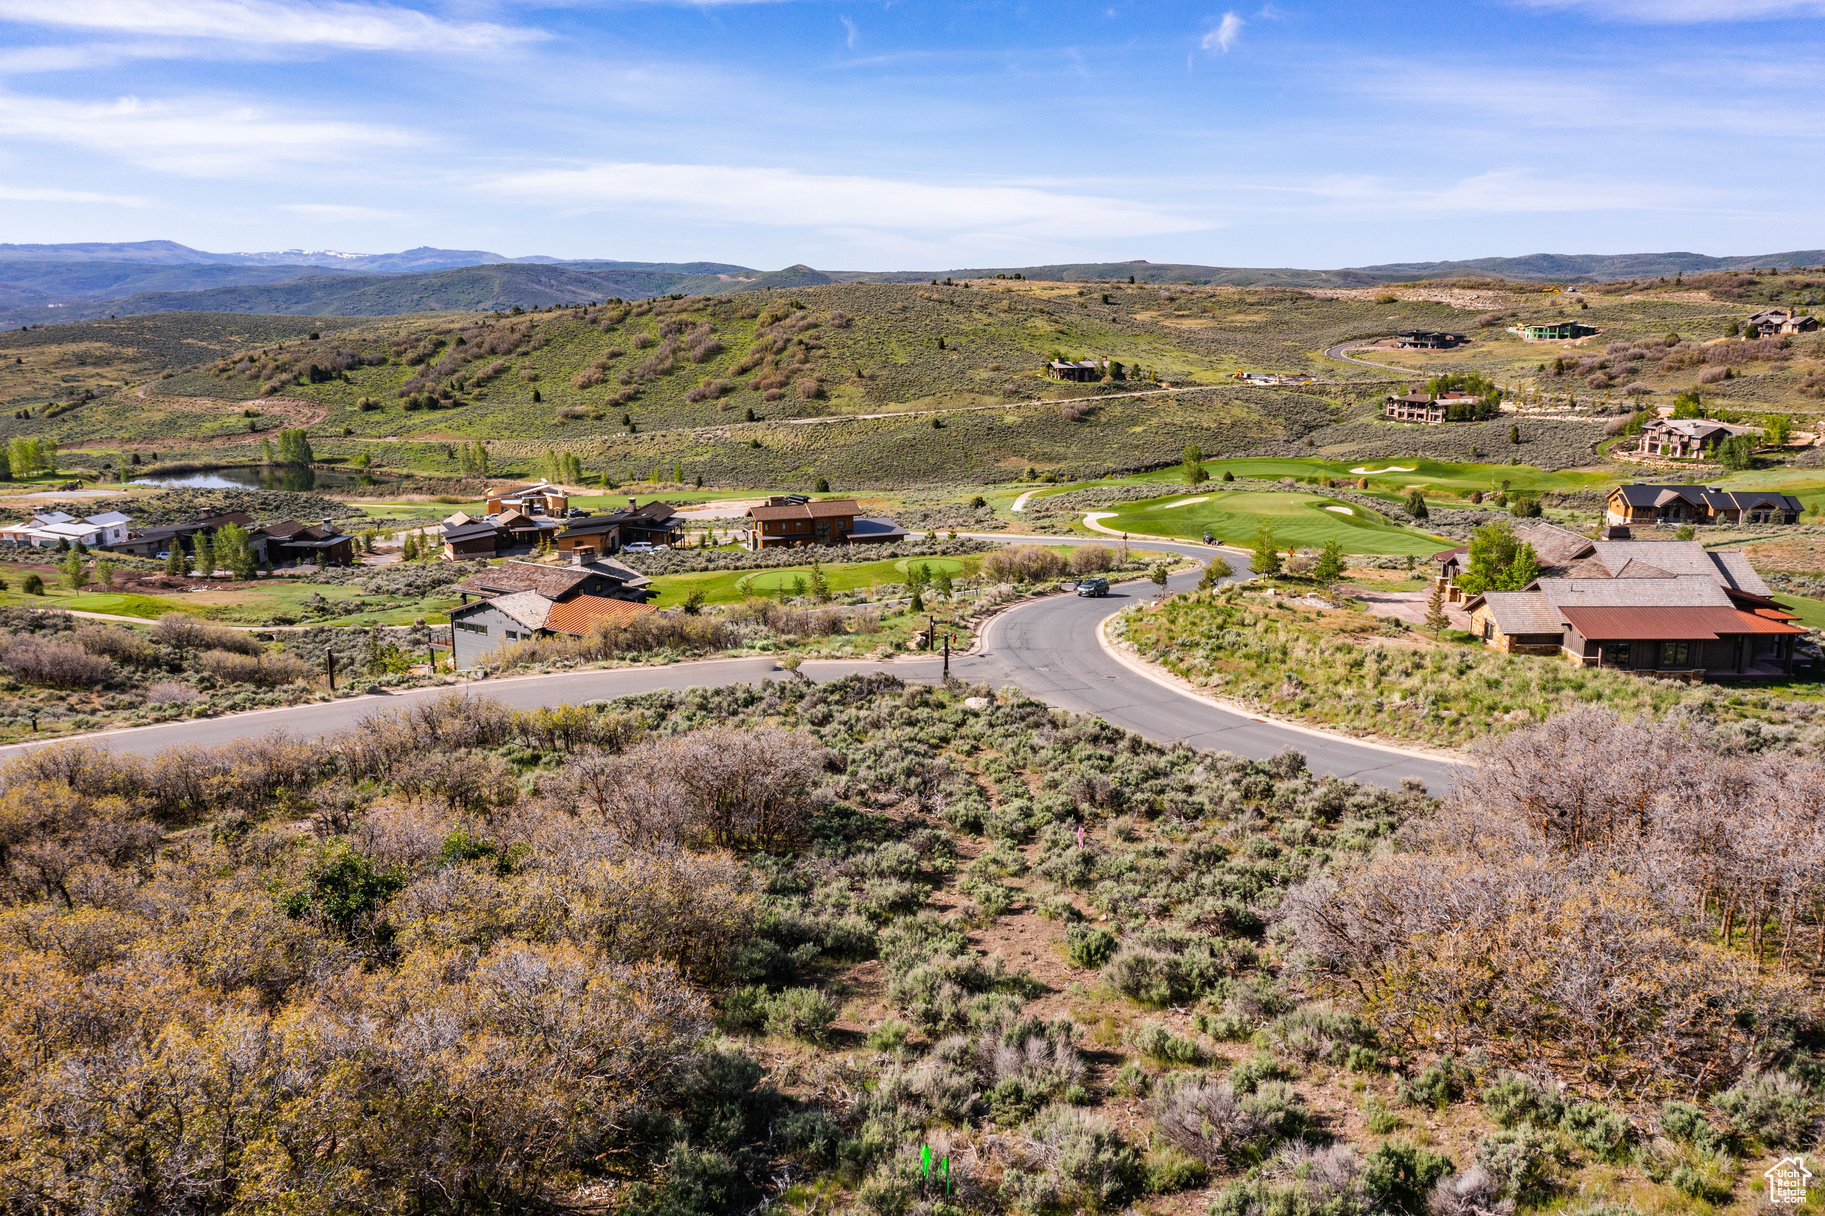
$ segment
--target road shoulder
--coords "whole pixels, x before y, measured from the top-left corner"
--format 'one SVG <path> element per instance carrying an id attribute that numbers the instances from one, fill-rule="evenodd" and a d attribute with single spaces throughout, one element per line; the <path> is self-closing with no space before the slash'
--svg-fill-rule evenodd
<path id="1" fill-rule="evenodd" d="M 1267 714 L 1246 703 L 1214 697 L 1196 685 L 1159 666 L 1144 660 L 1110 635 L 1110 625 L 1122 614 L 1118 611 L 1103 618 L 1096 627 L 1097 641 L 1104 653 L 1131 673 L 1169 690 L 1217 709 L 1310 737 L 1368 748 L 1391 755 L 1457 765 L 1469 765 L 1471 759 L 1462 752 L 1440 749 L 1427 749 L 1385 742 L 1372 738 L 1325 730 L 1286 718 Z"/>

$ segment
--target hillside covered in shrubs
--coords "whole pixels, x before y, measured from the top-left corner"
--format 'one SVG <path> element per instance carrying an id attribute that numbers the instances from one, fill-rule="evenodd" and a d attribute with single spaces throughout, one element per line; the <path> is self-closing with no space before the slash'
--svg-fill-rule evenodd
<path id="1" fill-rule="evenodd" d="M 1695 730 L 1662 743 L 1600 714 L 1510 739 L 1446 801 L 1311 776 L 1293 753 L 1264 762 L 1159 745 L 1018 696 L 860 678 L 669 693 L 527 713 L 451 695 L 323 740 L 268 739 L 137 760 L 75 745 L 33 752 L 0 772 L 0 1192 L 17 1212 L 515 1211 L 964 1213 L 1205 1212 L 1231 1216 L 1465 1216 L 1546 1205 L 1609 1213 L 1749 1202 L 1765 1156 L 1815 1145 L 1825 1068 L 1816 1053 L 1822 770 L 1796 758 L 1769 769 Z"/>

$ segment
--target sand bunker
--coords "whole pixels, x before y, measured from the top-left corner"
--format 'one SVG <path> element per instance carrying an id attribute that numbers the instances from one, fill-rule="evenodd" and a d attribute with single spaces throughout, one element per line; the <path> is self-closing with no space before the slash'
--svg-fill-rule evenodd
<path id="1" fill-rule="evenodd" d="M 1353 516 L 1354 512 L 1350 507 L 1344 506 L 1330 505 L 1323 508 L 1325 510 L 1349 516 Z"/>
<path id="2" fill-rule="evenodd" d="M 1359 466 L 1351 469 L 1350 472 L 1357 475 L 1376 475 L 1391 472 L 1408 472 L 1415 471 L 1415 467 L 1403 466 L 1392 466 L 1382 469 L 1371 469 Z"/>
<path id="3" fill-rule="evenodd" d="M 1165 504 L 1161 509 L 1168 509 L 1187 506 L 1205 502 L 1209 500 L 1209 496 L 1198 496 L 1196 497 L 1190 497 Z"/>

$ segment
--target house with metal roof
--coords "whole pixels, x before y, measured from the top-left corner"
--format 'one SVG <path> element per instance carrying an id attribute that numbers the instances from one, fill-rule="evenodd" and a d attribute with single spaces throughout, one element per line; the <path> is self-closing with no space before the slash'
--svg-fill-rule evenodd
<path id="1" fill-rule="evenodd" d="M 454 589 L 466 604 L 471 597 L 487 599 L 530 590 L 554 601 L 577 595 L 601 596 L 639 602 L 648 598 L 652 580 L 634 569 L 612 560 L 577 561 L 566 565 L 548 565 L 532 562 L 510 560 L 478 572 L 455 584 Z"/>
<path id="2" fill-rule="evenodd" d="M 585 637 L 600 629 L 626 624 L 656 612 L 655 607 L 635 600 L 572 590 L 557 597 L 529 588 L 466 603 L 450 611 L 452 655 L 457 669 L 476 667 L 489 654 L 503 647 L 539 638 L 556 636 Z"/>
<path id="3" fill-rule="evenodd" d="M 54 547 L 61 541 L 72 547 L 79 542 L 89 548 L 101 548 L 118 544 L 127 538 L 131 518 L 115 510 L 81 518 L 60 511 L 48 511 L 34 514 L 22 523 L 0 528 L 0 541 L 39 547 Z"/>
<path id="4" fill-rule="evenodd" d="M 1666 418 L 1652 420 L 1642 427 L 1638 455 L 1678 459 L 1704 459 L 1714 455 L 1722 443 L 1739 435 L 1761 435 L 1759 428 L 1734 425 L 1702 419 L 1677 419 Z"/>
<path id="5" fill-rule="evenodd" d="M 1766 596 L 1738 590 L 1707 573 L 1640 573 L 1602 578 L 1543 578 L 1519 592 L 1489 592 L 1472 598 L 1465 606 L 1475 629 L 1491 647 L 1510 653 L 1562 654 L 1579 665 L 1612 668 L 1634 673 L 1687 679 L 1782 675 L 1792 672 L 1795 638 L 1805 633 L 1792 615 Z"/>

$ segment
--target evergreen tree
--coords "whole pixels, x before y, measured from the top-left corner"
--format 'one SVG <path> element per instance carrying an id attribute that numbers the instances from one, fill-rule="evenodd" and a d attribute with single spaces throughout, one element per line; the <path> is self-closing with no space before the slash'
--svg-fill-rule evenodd
<path id="1" fill-rule="evenodd" d="M 1313 571 L 1314 580 L 1327 588 L 1332 586 L 1342 578 L 1345 568 L 1341 547 L 1338 541 L 1331 539 L 1325 543 Z"/>
<path id="2" fill-rule="evenodd" d="M 166 560 L 164 568 L 164 574 L 175 577 L 180 576 L 183 572 L 183 558 L 181 542 L 177 538 L 173 538 Z"/>
<path id="3" fill-rule="evenodd" d="M 1257 574 L 1267 577 L 1278 575 L 1283 567 L 1283 559 L 1277 547 L 1272 521 L 1264 517 L 1261 521 L 1255 536 L 1251 564 Z"/>
<path id="4" fill-rule="evenodd" d="M 1432 632 L 1436 640 L 1449 623 L 1449 619 L 1445 611 L 1441 588 L 1435 583 L 1429 598 L 1424 622 L 1425 628 Z"/>
<path id="5" fill-rule="evenodd" d="M 212 539 L 206 534 L 199 534 L 196 543 L 196 561 L 198 571 L 205 577 L 211 577 L 216 569 L 216 554 Z"/>
<path id="6" fill-rule="evenodd" d="M 1430 517 L 1423 491 L 1416 487 L 1409 492 L 1406 500 L 1405 507 L 1411 518 L 1415 520 L 1424 520 Z"/>

